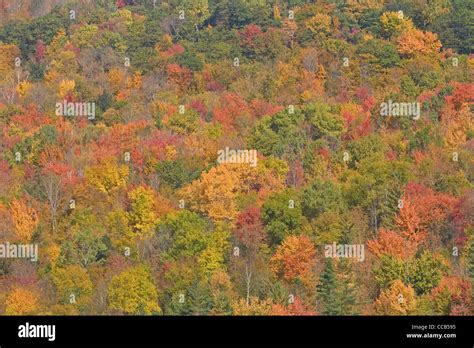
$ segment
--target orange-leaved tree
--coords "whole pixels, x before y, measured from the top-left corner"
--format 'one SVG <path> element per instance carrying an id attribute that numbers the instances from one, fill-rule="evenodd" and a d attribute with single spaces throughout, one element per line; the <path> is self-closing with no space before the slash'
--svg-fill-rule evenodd
<path id="1" fill-rule="evenodd" d="M 297 280 L 301 280 L 304 284 L 308 285 L 312 282 L 314 274 L 313 273 L 316 261 L 315 259 L 316 255 L 315 247 L 309 237 L 302 235 L 298 236 L 290 235 L 281 244 L 271 259 L 271 268 L 275 274 L 290 282 Z"/>

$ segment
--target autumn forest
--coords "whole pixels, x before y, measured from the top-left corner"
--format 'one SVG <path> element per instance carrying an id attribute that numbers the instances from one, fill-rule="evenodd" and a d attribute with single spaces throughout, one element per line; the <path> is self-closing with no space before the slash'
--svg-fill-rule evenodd
<path id="1" fill-rule="evenodd" d="M 474 315 L 474 58 L 474 2 L 462 0 L 116 0 L 0 0 L 0 315 Z"/>

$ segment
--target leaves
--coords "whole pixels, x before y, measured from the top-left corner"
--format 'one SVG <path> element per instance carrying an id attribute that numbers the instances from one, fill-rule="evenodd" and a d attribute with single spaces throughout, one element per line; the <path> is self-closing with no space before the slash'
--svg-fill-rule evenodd
<path id="1" fill-rule="evenodd" d="M 108 301 L 110 308 L 114 309 L 126 314 L 144 315 L 157 314 L 161 313 L 161 309 L 157 302 L 158 293 L 150 275 L 148 270 L 142 266 L 138 266 L 127 270 L 117 275 L 111 279 L 108 288 Z"/>
<path id="2" fill-rule="evenodd" d="M 262 301 L 255 297 L 251 297 L 248 305 L 243 298 L 238 301 L 232 303 L 233 314 L 239 316 L 250 316 L 269 315 L 273 309 L 273 305 L 271 299 L 262 300 Z"/>
<path id="3" fill-rule="evenodd" d="M 316 254 L 314 246 L 310 239 L 305 236 L 288 236 L 277 249 L 271 260 L 271 265 L 273 272 L 290 282 L 295 281 L 301 281 L 307 285 L 311 283 L 313 275 L 313 269 L 315 265 L 315 258 Z"/>
<path id="4" fill-rule="evenodd" d="M 55 268 L 52 273 L 52 279 L 55 286 L 58 299 L 60 303 L 69 304 L 73 306 L 77 306 L 82 309 L 86 308 L 91 300 L 91 296 L 93 291 L 93 285 L 91 280 L 85 269 L 79 266 L 72 265 L 61 268 Z"/>
<path id="5" fill-rule="evenodd" d="M 7 315 L 30 315 L 36 313 L 39 309 L 40 305 L 39 301 L 39 297 L 33 292 L 29 290 L 22 288 L 15 288 L 8 294 L 5 303 L 6 304 L 5 313 Z"/>
<path id="6" fill-rule="evenodd" d="M 231 169 L 233 165 L 223 164 L 213 168 L 207 173 L 203 174 L 200 178 L 181 190 L 181 194 L 185 200 L 189 202 L 190 207 L 207 215 L 211 218 L 217 220 L 233 220 L 236 215 L 236 208 L 235 199 L 238 188 L 238 176 L 236 172 Z"/>
<path id="7" fill-rule="evenodd" d="M 471 314 L 473 214 L 473 102 L 471 5 L 461 0 L 405 1 L 343 1 L 197 0 L 75 2 L 76 19 L 69 19 L 69 5 L 40 6 L 38 1 L 21 5 L 6 0 L 0 10 L 0 254 L 12 245 L 32 244 L 39 247 L 38 264 L 13 256 L 0 264 L 0 313 L 91 315 L 272 315 Z M 88 104 L 94 108 L 94 118 L 55 114 L 56 103 L 71 102 L 77 110 Z M 345 250 L 362 250 L 364 254 L 330 257 L 324 251 L 336 244 Z M 221 155 L 226 150 L 252 154 L 242 160 Z M 381 112 L 387 107 L 408 112 Z"/>
<path id="8" fill-rule="evenodd" d="M 122 187 L 124 187 L 127 182 L 129 171 L 128 167 L 124 165 L 119 165 L 110 160 L 101 164 L 94 166 L 86 168 L 85 173 L 86 179 L 88 180 L 89 184 L 95 187 L 102 192 L 110 194 L 111 193 Z"/>
<path id="9" fill-rule="evenodd" d="M 401 55 L 407 57 L 414 57 L 420 55 L 430 55 L 438 53 L 442 45 L 439 41 L 436 34 L 428 32 L 424 32 L 420 30 L 415 30 L 411 29 L 404 32 L 397 40 L 398 50 Z"/>
<path id="10" fill-rule="evenodd" d="M 417 249 L 417 245 L 416 242 L 404 239 L 400 234 L 390 230 L 380 229 L 377 239 L 368 241 L 368 248 L 372 253 L 378 257 L 381 257 L 382 255 L 386 255 L 398 257 L 399 259 L 404 260 L 411 258 L 415 253 Z"/>
<path id="11" fill-rule="evenodd" d="M 10 211 L 16 234 L 18 241 L 27 243 L 31 240 L 33 233 L 38 225 L 40 220 L 40 218 L 37 211 L 31 207 L 28 206 L 24 200 L 13 200 L 10 205 Z"/>
<path id="12" fill-rule="evenodd" d="M 128 196 L 130 200 L 130 211 L 128 215 L 129 222 L 134 231 L 141 236 L 149 234 L 152 232 L 153 228 L 158 222 L 155 210 L 155 197 L 152 189 L 144 187 L 137 187 L 137 188 L 129 192 Z"/>
<path id="13" fill-rule="evenodd" d="M 396 280 L 389 288 L 381 293 L 375 302 L 375 310 L 377 314 L 384 315 L 412 315 L 415 313 L 417 302 L 414 294 L 414 290 L 409 286 L 405 286 L 400 280 Z"/>

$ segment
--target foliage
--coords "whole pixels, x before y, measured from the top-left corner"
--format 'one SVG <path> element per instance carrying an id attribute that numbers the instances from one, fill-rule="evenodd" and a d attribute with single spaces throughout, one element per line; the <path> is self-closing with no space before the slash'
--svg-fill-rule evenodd
<path id="1" fill-rule="evenodd" d="M 108 302 L 111 309 L 117 310 L 127 314 L 139 314 L 143 315 L 150 314 L 160 314 L 161 310 L 157 302 L 158 293 L 150 275 L 148 270 L 142 266 L 138 266 L 127 270 L 117 275 L 111 279 L 108 289 Z"/>
<path id="2" fill-rule="evenodd" d="M 30 315 L 38 311 L 39 307 L 39 299 L 37 295 L 33 292 L 26 289 L 20 288 L 16 288 L 11 291 L 8 295 L 6 301 L 5 315 Z"/>
<path id="3" fill-rule="evenodd" d="M 474 188 L 473 58 L 472 1 L 456 0 L 343 1 L 207 0 L 0 1 L 0 245 L 38 246 L 37 264 L 13 255 L 0 263 L 0 314 L 130 315 L 354 315 L 472 315 Z M 341 255 L 326 256 L 326 250 L 340 247 Z"/>
<path id="4" fill-rule="evenodd" d="M 274 194 L 268 198 L 262 208 L 262 219 L 266 229 L 270 237 L 270 241 L 275 244 L 280 244 L 287 235 L 296 233 L 302 225 L 302 218 L 301 207 L 294 194 L 290 191 L 279 193 Z"/>
<path id="5" fill-rule="evenodd" d="M 410 286 L 405 286 L 400 280 L 396 280 L 389 288 L 382 292 L 375 302 L 375 310 L 377 314 L 386 315 L 413 315 L 415 312 L 417 303 L 414 291 Z"/>
<path id="6" fill-rule="evenodd" d="M 272 269 L 277 275 L 281 276 L 288 281 L 300 281 L 306 284 L 311 283 L 311 279 L 313 275 L 313 269 L 315 262 L 315 249 L 310 239 L 305 236 L 293 236 L 289 235 L 277 249 L 270 262 Z"/>
<path id="7" fill-rule="evenodd" d="M 52 271 L 52 279 L 55 286 L 57 295 L 60 302 L 66 304 L 70 304 L 73 306 L 77 306 L 80 308 L 86 308 L 91 300 L 91 297 L 93 289 L 93 285 L 91 280 L 85 269 L 79 266 L 73 265 L 62 268 L 57 268 Z"/>

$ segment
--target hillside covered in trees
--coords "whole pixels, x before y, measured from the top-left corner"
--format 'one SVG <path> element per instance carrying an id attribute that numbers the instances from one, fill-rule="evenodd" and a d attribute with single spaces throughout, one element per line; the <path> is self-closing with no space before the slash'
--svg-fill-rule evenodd
<path id="1" fill-rule="evenodd" d="M 117 314 L 148 315 L 474 315 L 474 239 L 473 2 L 462 0 L 333 1 L 275 0 L 154 0 L 43 1 L 1 0 L 0 5 L 0 314 L 87 315 Z"/>

